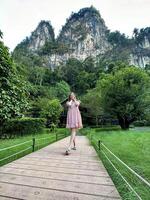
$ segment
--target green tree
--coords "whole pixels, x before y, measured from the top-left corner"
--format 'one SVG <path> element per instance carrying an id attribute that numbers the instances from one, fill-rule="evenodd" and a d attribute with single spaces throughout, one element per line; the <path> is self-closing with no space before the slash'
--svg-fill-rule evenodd
<path id="1" fill-rule="evenodd" d="M 122 34 L 118 31 L 114 31 L 116 32 L 112 32 L 108 33 L 108 41 L 114 46 L 118 45 L 121 46 L 125 46 L 130 44 L 131 40 L 126 37 L 125 34 Z"/>
<path id="2" fill-rule="evenodd" d="M 105 72 L 108 73 L 112 73 L 113 74 L 117 71 L 121 69 L 126 68 L 127 64 L 121 61 L 116 61 L 118 62 L 110 62 L 107 66 L 107 68 Z"/>
<path id="3" fill-rule="evenodd" d="M 82 97 L 81 101 L 85 108 L 87 108 L 87 117 L 89 116 L 93 116 L 95 118 L 95 122 L 97 122 L 94 124 L 98 125 L 98 117 L 99 115 L 103 115 L 103 109 L 101 105 L 100 106 L 101 99 L 101 95 L 99 91 L 97 91 L 97 88 L 95 88 L 91 90 L 87 90 L 89 91 Z"/>
<path id="4" fill-rule="evenodd" d="M 102 106 L 105 112 L 109 113 L 112 115 L 117 117 L 120 125 L 122 129 L 128 129 L 130 124 L 138 118 L 143 116 L 145 111 L 150 107 L 150 103 L 148 99 L 149 90 L 150 90 L 148 82 L 150 81 L 148 76 L 144 71 L 144 70 L 137 68 L 133 66 L 131 67 L 132 66 L 121 69 L 114 74 L 108 74 L 98 81 L 97 86 L 97 88 L 101 94 L 101 100 Z"/>
<path id="5" fill-rule="evenodd" d="M 81 93 L 81 95 L 86 93 L 88 89 L 95 88 L 93 87 L 97 84 L 96 83 L 95 73 L 89 73 L 83 70 L 83 71 L 80 72 L 76 78 L 76 90 L 80 95 Z"/>
<path id="6" fill-rule="evenodd" d="M 145 39 L 146 37 L 150 42 L 150 27 L 148 27 L 139 29 L 135 28 L 133 31 L 133 37 L 135 41 L 136 44 L 138 44 L 142 43 Z"/>
<path id="7" fill-rule="evenodd" d="M 66 64 L 62 69 L 64 73 L 62 77 L 70 86 L 72 90 L 79 94 L 85 94 L 88 89 L 94 88 L 99 75 L 99 71 L 98 67 L 95 66 L 94 61 L 92 57 L 88 57 L 88 58 L 83 61 L 85 62 L 82 62 L 78 60 L 73 58 L 68 60 Z"/>
<path id="8" fill-rule="evenodd" d="M 150 64 L 146 64 L 144 69 L 149 76 L 150 76 Z"/>
<path id="9" fill-rule="evenodd" d="M 16 116 L 26 110 L 27 106 L 27 92 L 25 84 L 25 82 L 21 80 L 21 79 L 17 74 L 15 67 L 15 66 L 7 48 L 1 40 L 0 42 L 0 124 L 2 125 L 4 121 L 8 119 Z"/>
<path id="10" fill-rule="evenodd" d="M 63 68 L 64 72 L 64 80 L 70 85 L 72 90 L 76 91 L 77 78 L 76 80 L 76 78 L 80 72 L 82 68 L 82 64 L 79 60 L 72 58 L 73 59 L 69 59 L 66 64 Z"/>
<path id="11" fill-rule="evenodd" d="M 60 115 L 63 110 L 63 107 L 61 105 L 59 100 L 57 99 L 52 99 L 52 100 L 45 98 L 40 98 L 40 100 L 39 98 L 37 102 L 40 112 L 40 116 L 46 118 L 47 120 L 48 125 L 52 124 L 53 122 L 56 126 L 58 124 Z"/>
<path id="12" fill-rule="evenodd" d="M 45 68 L 36 66 L 32 67 L 30 70 L 29 81 L 35 85 L 41 85 L 39 86 L 43 85 L 43 83 L 45 72 L 46 71 Z"/>
<path id="13" fill-rule="evenodd" d="M 63 100 L 67 98 L 70 92 L 70 86 L 68 85 L 69 84 L 64 81 L 59 81 L 61 82 L 56 83 L 55 88 L 54 86 L 56 95 L 58 98 L 58 99 L 62 101 Z"/>
<path id="14" fill-rule="evenodd" d="M 83 64 L 83 68 L 85 71 L 90 73 L 97 72 L 97 69 L 95 65 L 93 57 L 88 57 L 84 60 Z"/>
<path id="15" fill-rule="evenodd" d="M 1 30 L 0 31 L 0 38 L 2 38 L 3 34 Z"/>

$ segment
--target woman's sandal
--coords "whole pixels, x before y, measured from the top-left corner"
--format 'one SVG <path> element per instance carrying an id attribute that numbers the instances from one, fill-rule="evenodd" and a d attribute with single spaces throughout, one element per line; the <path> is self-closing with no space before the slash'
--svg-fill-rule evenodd
<path id="1" fill-rule="evenodd" d="M 69 155 L 70 152 L 68 151 L 70 150 L 66 150 L 66 155 Z"/>

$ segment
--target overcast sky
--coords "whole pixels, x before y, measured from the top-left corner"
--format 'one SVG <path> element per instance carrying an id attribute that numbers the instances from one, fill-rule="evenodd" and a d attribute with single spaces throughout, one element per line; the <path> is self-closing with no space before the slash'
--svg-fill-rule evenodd
<path id="1" fill-rule="evenodd" d="M 129 36 L 131 36 L 134 28 L 141 28 L 145 27 L 150 26 L 150 0 L 0 0 L 0 28 L 4 34 L 3 39 L 6 45 L 13 51 L 14 47 L 33 31 L 41 20 L 50 20 L 53 27 L 57 36 L 63 24 L 69 16 L 70 16 L 71 12 L 76 12 L 80 9 L 84 7 L 95 6 L 99 10 L 102 17 L 105 21 L 107 27 L 112 31 L 117 30 Z"/>

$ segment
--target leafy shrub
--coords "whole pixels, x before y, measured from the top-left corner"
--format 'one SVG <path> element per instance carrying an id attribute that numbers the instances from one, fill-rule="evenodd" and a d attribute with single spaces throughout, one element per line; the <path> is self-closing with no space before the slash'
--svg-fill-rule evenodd
<path id="1" fill-rule="evenodd" d="M 40 99 L 38 103 L 39 105 L 40 110 L 41 108 L 40 116 L 46 118 L 47 120 L 47 127 L 51 126 L 49 125 L 53 123 L 56 125 L 58 124 L 60 116 L 63 110 L 63 108 L 59 100 L 57 99 L 50 100 L 46 98 L 42 98 L 44 99 Z"/>
<path id="2" fill-rule="evenodd" d="M 114 131 L 121 130 L 120 126 L 111 126 L 109 127 L 105 126 L 107 127 L 95 128 L 96 133 L 97 132 L 104 131 Z"/>
<path id="3" fill-rule="evenodd" d="M 3 138 L 4 136 L 8 138 L 15 136 L 22 136 L 28 134 L 35 134 L 42 131 L 45 126 L 46 120 L 42 118 L 22 118 L 20 119 L 11 119 L 4 123 L 3 127 L 1 129 L 0 137 Z"/>
<path id="4" fill-rule="evenodd" d="M 88 127 L 80 130 L 78 131 L 83 135 L 89 135 L 87 134 L 91 132 L 91 129 L 92 128 Z"/>
<path id="5" fill-rule="evenodd" d="M 150 122 L 146 120 L 138 120 L 133 123 L 135 127 L 136 126 L 141 126 L 139 127 L 144 126 L 150 126 Z"/>

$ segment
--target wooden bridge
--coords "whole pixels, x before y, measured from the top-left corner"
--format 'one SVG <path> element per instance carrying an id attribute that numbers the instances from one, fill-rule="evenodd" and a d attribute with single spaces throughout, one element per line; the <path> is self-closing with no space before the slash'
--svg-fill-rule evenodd
<path id="1" fill-rule="evenodd" d="M 84 136 L 77 136 L 77 150 L 72 150 L 70 155 L 68 156 L 65 155 L 65 151 L 66 147 L 69 142 L 69 137 L 68 137 L 50 145 L 40 150 L 25 156 L 4 166 L 0 168 L 0 200 L 14 199 L 41 200 L 112 200 L 121 199 L 121 198 L 111 179 L 102 163 L 99 159 L 96 153 L 94 148 L 90 145 L 88 139 Z"/>

